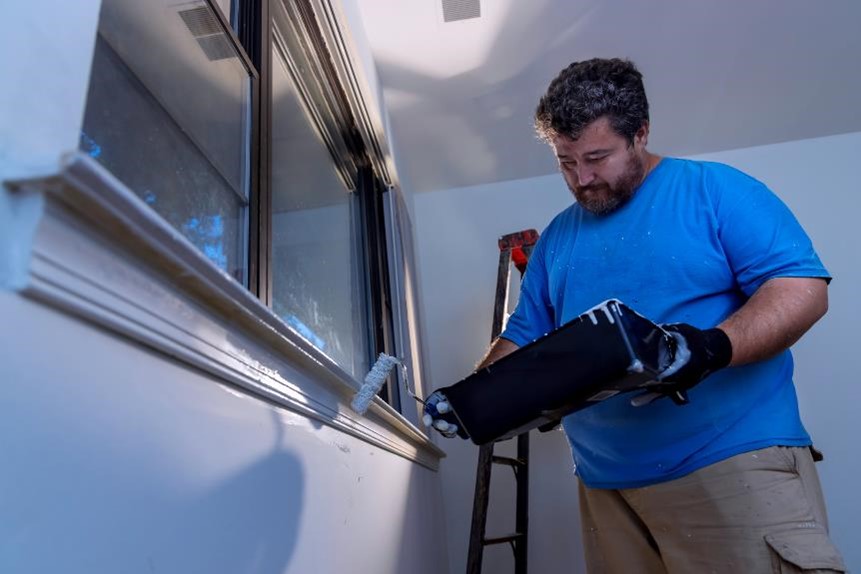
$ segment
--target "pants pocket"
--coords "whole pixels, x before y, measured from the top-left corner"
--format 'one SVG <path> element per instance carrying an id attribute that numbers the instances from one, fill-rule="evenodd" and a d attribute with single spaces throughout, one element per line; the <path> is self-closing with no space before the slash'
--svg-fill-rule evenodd
<path id="1" fill-rule="evenodd" d="M 847 569 L 839 552 L 833 544 L 824 528 L 816 523 L 811 523 L 807 526 L 772 533 L 765 536 L 765 540 L 772 552 L 772 565 L 774 574 L 795 574 L 819 572 L 823 573 L 832 572 L 845 573 Z"/>

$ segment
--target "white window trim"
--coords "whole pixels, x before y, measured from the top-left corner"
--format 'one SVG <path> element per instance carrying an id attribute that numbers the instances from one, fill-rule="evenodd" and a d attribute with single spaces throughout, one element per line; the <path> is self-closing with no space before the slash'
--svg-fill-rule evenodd
<path id="1" fill-rule="evenodd" d="M 436 471 L 444 453 L 420 430 L 378 397 L 364 417 L 356 414 L 348 406 L 360 383 L 294 331 L 241 285 L 207 259 L 199 250 L 97 162 L 80 152 L 65 155 L 55 176 L 6 183 L 0 207 L 0 220 L 12 223 L 0 231 L 0 255 L 10 266 L 0 272 L 0 288 L 12 288 L 27 297 L 57 308 L 211 374 L 221 381 L 316 420 Z"/>

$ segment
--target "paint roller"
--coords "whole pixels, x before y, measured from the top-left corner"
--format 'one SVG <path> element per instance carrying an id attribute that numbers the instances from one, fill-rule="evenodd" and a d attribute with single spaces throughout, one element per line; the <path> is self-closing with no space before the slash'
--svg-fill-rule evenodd
<path id="1" fill-rule="evenodd" d="M 351 402 L 351 408 L 359 414 L 365 414 L 374 398 L 379 392 L 395 365 L 401 367 L 405 390 L 407 394 L 420 403 L 426 403 L 409 388 L 407 369 L 402 360 L 384 353 L 380 353 L 377 360 L 365 377 L 363 383 Z"/>
<path id="2" fill-rule="evenodd" d="M 400 366 L 402 370 L 404 389 L 408 395 L 426 407 L 422 419 L 426 427 L 432 426 L 445 436 L 452 437 L 458 433 L 458 426 L 453 422 L 435 418 L 450 412 L 451 408 L 440 393 L 435 393 L 426 401 L 417 396 L 410 388 L 409 383 L 407 369 L 402 360 L 384 353 L 380 353 L 378 359 L 365 377 L 362 385 L 351 402 L 351 408 L 359 414 L 365 415 L 374 397 L 378 394 L 390 373 L 395 366 Z"/>

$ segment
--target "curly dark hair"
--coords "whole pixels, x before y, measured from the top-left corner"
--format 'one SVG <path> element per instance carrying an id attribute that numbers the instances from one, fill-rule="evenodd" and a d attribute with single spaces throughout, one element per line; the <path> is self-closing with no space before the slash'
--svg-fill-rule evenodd
<path id="1" fill-rule="evenodd" d="M 540 139 L 549 143 L 553 136 L 562 135 L 577 139 L 588 124 L 604 116 L 608 118 L 613 129 L 632 144 L 635 135 L 642 125 L 649 120 L 648 102 L 642 80 L 642 75 L 631 61 L 619 59 L 596 59 L 570 63 L 550 84 L 546 93 L 540 100 L 535 113 L 535 129 Z"/>

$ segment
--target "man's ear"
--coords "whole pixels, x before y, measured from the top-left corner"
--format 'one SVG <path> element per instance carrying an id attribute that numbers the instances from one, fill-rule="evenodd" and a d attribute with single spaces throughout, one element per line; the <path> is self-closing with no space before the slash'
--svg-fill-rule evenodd
<path id="1" fill-rule="evenodd" d="M 634 139 L 635 146 L 641 148 L 645 148 L 648 142 L 649 128 L 649 121 L 644 121 L 640 128 L 636 133 Z"/>

